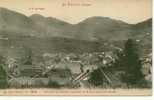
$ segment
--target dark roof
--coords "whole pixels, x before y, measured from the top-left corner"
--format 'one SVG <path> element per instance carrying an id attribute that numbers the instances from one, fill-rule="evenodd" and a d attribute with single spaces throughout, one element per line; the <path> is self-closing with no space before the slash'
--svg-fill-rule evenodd
<path id="1" fill-rule="evenodd" d="M 39 75 L 41 75 L 43 70 L 42 69 L 42 68 L 31 65 L 23 65 L 19 67 L 20 73 L 21 71 L 21 76 L 33 77 Z"/>

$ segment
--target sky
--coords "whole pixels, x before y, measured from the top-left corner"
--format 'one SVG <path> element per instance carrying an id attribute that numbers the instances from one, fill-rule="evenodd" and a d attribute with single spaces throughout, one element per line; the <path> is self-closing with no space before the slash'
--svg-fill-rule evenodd
<path id="1" fill-rule="evenodd" d="M 121 20 L 128 23 L 132 24 L 137 23 L 143 21 L 152 17 L 152 0 L 0 0 L 0 7 L 8 8 L 8 9 L 16 11 L 24 14 L 28 16 L 32 15 L 33 14 L 40 14 L 47 17 L 54 17 L 61 20 L 74 24 L 75 24 L 89 17 L 96 16 L 109 17 L 114 19 Z"/>

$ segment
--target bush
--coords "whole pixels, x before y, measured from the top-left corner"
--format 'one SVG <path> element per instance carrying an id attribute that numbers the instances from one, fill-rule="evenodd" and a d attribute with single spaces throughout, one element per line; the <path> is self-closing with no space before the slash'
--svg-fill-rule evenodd
<path id="1" fill-rule="evenodd" d="M 60 88 L 60 85 L 55 81 L 49 80 L 48 85 L 49 88 Z"/>

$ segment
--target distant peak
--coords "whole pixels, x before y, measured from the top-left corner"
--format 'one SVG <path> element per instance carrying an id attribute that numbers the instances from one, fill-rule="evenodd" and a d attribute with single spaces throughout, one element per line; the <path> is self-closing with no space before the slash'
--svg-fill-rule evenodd
<path id="1" fill-rule="evenodd" d="M 9 10 L 6 8 L 0 7 L 0 10 Z"/>
<path id="2" fill-rule="evenodd" d="M 136 24 L 134 25 L 152 25 L 152 18 L 148 18 L 150 19 L 147 19 L 143 21 Z"/>
<path id="3" fill-rule="evenodd" d="M 79 23 L 88 22 L 117 22 L 121 24 L 121 23 L 125 24 L 129 24 L 120 20 L 113 19 L 108 17 L 96 16 L 92 16 L 94 17 L 90 17 L 86 19 Z"/>
<path id="4" fill-rule="evenodd" d="M 2 18 L 6 18 L 10 19 L 15 18 L 19 20 L 21 17 L 22 20 L 27 19 L 29 18 L 25 15 L 21 13 L 15 11 L 11 9 L 11 10 L 6 8 L 0 7 L 0 14 Z"/>
<path id="5" fill-rule="evenodd" d="M 14 12 L 6 8 L 0 7 L 0 12 Z"/>
<path id="6" fill-rule="evenodd" d="M 29 17 L 32 18 L 45 18 L 45 17 L 39 14 L 33 14 Z"/>
<path id="7" fill-rule="evenodd" d="M 152 23 L 152 18 L 150 18 L 146 20 L 143 22 L 148 22 Z"/>
<path id="8" fill-rule="evenodd" d="M 95 16 L 91 17 L 90 17 L 85 20 L 102 20 L 103 19 L 110 20 L 110 18 L 108 17 Z"/>

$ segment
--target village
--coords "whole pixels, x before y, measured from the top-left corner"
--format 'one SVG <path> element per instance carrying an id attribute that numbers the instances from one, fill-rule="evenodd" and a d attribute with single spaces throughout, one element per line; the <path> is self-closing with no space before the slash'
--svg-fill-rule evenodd
<path id="1" fill-rule="evenodd" d="M 34 57 L 30 56 L 32 55 L 28 55 L 26 56 L 28 57 L 21 61 L 21 58 L 11 58 L 9 57 L 6 62 L 6 66 L 5 69 L 7 74 L 7 78 L 9 86 L 9 88 L 96 88 L 90 84 L 88 80 L 89 80 L 90 73 L 92 72 L 100 66 L 102 66 L 104 70 L 101 70 L 101 72 L 104 77 L 104 83 L 103 88 L 115 88 L 119 87 L 123 88 L 127 87 L 119 80 L 119 76 L 122 72 L 121 71 L 113 72 L 111 70 L 115 68 L 110 68 L 110 64 L 114 63 L 116 59 L 116 55 L 112 52 L 108 51 L 109 52 L 101 52 L 85 53 L 81 54 L 69 53 L 70 54 L 62 53 L 44 53 L 41 55 Z M 149 55 L 142 58 L 141 58 L 143 66 L 142 71 L 145 76 L 145 78 L 151 85 L 151 75 L 152 65 L 151 54 L 149 54 Z"/>

